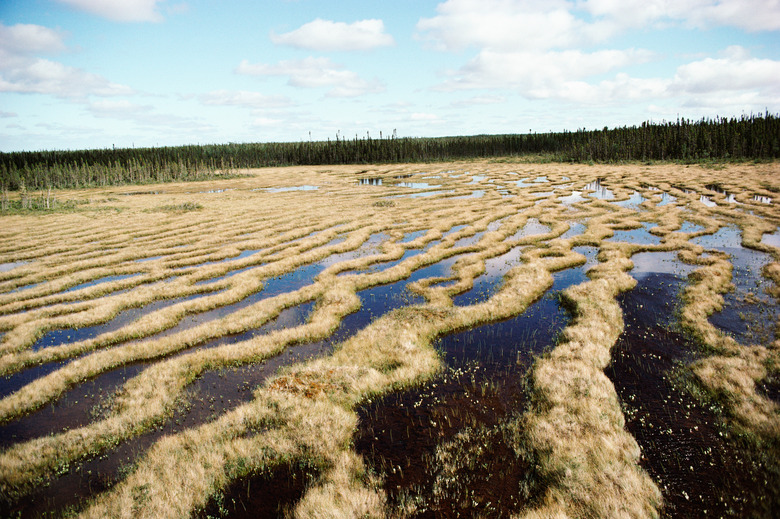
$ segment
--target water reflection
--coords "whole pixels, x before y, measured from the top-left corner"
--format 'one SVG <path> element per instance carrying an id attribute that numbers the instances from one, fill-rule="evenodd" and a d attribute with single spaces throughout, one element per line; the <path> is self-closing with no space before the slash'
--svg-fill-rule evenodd
<path id="1" fill-rule="evenodd" d="M 614 193 L 602 185 L 602 179 L 598 179 L 588 184 L 583 189 L 592 192 L 589 196 L 599 199 L 614 199 Z"/>
<path id="2" fill-rule="evenodd" d="M 300 186 L 285 187 L 271 188 L 266 188 L 265 191 L 271 193 L 275 193 L 295 191 L 307 191 L 318 190 L 320 186 L 308 185 L 304 185 Z"/>

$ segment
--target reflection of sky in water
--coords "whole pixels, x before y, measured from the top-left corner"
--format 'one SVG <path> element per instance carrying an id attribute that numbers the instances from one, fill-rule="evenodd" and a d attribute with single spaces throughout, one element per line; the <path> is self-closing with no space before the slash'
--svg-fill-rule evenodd
<path id="1" fill-rule="evenodd" d="M 401 239 L 399 243 L 405 243 L 413 241 L 418 238 L 425 235 L 427 233 L 427 229 L 423 229 L 423 230 L 416 231 L 408 233 Z"/>
<path id="2" fill-rule="evenodd" d="M 465 247 L 473 245 L 480 241 L 486 232 L 484 231 L 479 232 L 472 236 L 461 238 L 454 243 L 452 247 Z"/>
<path id="3" fill-rule="evenodd" d="M 30 284 L 22 286 L 21 286 L 10 291 L 9 293 L 14 293 L 19 292 L 25 290 L 31 289 L 40 285 L 42 283 L 32 283 L 34 284 Z M 2 336 L 2 334 L 0 334 L 0 339 Z"/>
<path id="4" fill-rule="evenodd" d="M 452 199 L 461 199 L 476 198 L 480 198 L 484 196 L 486 191 L 482 190 L 476 190 L 471 193 L 472 194 L 461 196 L 455 197 Z"/>
<path id="5" fill-rule="evenodd" d="M 414 193 L 402 195 L 397 195 L 390 197 L 386 198 L 417 198 L 428 197 L 443 194 L 450 193 L 454 192 L 450 190 L 448 191 L 440 190 L 435 191 L 429 191 L 418 193 Z"/>
<path id="6" fill-rule="evenodd" d="M 700 200 L 699 198 L 700 203 L 701 203 L 707 207 L 711 208 L 716 206 L 717 204 L 710 199 L 709 197 L 702 195 L 700 195 Z"/>
<path id="7" fill-rule="evenodd" d="M 216 264 L 224 264 L 228 265 L 232 262 L 249 257 L 262 249 L 249 249 L 243 251 L 238 255 L 221 260 L 211 261 L 205 262 L 197 265 L 198 267 L 211 265 Z"/>
<path id="8" fill-rule="evenodd" d="M 506 217 L 496 220 L 493 221 L 488 224 L 487 229 L 490 232 L 496 231 L 500 228 L 502 224 L 508 217 Z"/>
<path id="9" fill-rule="evenodd" d="M 314 306 L 314 301 L 311 301 L 282 310 L 276 318 L 269 321 L 257 328 L 253 328 L 237 334 L 227 335 L 212 340 L 203 345 L 203 347 L 210 348 L 228 344 L 232 344 L 249 340 L 257 336 L 265 335 L 273 331 L 296 327 L 305 323 Z"/>
<path id="10" fill-rule="evenodd" d="M 379 186 L 383 185 L 383 179 L 378 177 L 376 178 L 367 178 L 359 179 L 358 181 L 358 185 L 370 185 Z"/>
<path id="11" fill-rule="evenodd" d="M 677 201 L 677 198 L 674 196 L 664 192 L 662 195 L 662 200 L 656 205 L 660 206 L 663 206 Z"/>
<path id="12" fill-rule="evenodd" d="M 547 178 L 547 176 L 539 176 L 534 179 L 534 182 L 539 183 L 545 183 L 550 181 Z"/>
<path id="13" fill-rule="evenodd" d="M 515 365 L 519 361 L 529 361 L 546 347 L 551 345 L 555 337 L 569 322 L 570 316 L 559 304 L 555 296 L 558 292 L 588 279 L 585 273 L 587 266 L 580 266 L 553 273 L 553 286 L 538 300 L 529 306 L 526 311 L 510 319 L 482 325 L 457 333 L 442 337 L 437 346 L 444 353 L 446 363 L 457 365 L 476 360 L 483 366 L 496 365 Z M 487 297 L 493 290 L 478 289 L 475 283 L 475 290 L 455 298 L 454 302 L 460 306 L 468 304 L 469 299 L 477 302 Z M 494 277 L 494 288 L 498 287 L 502 277 Z M 477 292 L 476 296 L 470 293 Z"/>
<path id="14" fill-rule="evenodd" d="M 640 193 L 635 191 L 627 200 L 617 202 L 613 202 L 615 205 L 627 208 L 630 207 L 637 207 L 647 200 L 647 199 L 643 197 Z"/>
<path id="15" fill-rule="evenodd" d="M 468 226 L 464 225 L 457 225 L 442 234 L 442 239 L 452 234 L 454 234 L 466 228 Z"/>
<path id="16" fill-rule="evenodd" d="M 766 293 L 775 284 L 761 274 L 763 266 L 773 261 L 773 255 L 741 246 L 741 231 L 735 226 L 722 227 L 716 234 L 694 238 L 691 242 L 729 254 L 732 267 L 732 279 L 735 289 L 723 295 L 724 299 L 724 309 L 710 316 L 710 322 L 717 327 L 729 333 L 739 342 L 745 344 L 757 342 L 767 344 L 774 339 L 774 328 L 778 313 L 777 301 Z"/>
<path id="17" fill-rule="evenodd" d="M 331 255 L 317 262 L 323 269 L 341 262 L 371 255 L 381 254 L 381 244 L 391 238 L 386 233 L 375 233 L 368 238 L 361 246 L 354 250 Z"/>
<path id="18" fill-rule="evenodd" d="M 308 185 L 304 185 L 300 186 L 285 187 L 271 188 L 267 188 L 266 191 L 270 193 L 274 193 L 296 191 L 307 191 L 318 190 L 320 186 Z"/>
<path id="19" fill-rule="evenodd" d="M 22 261 L 20 262 L 16 262 L 4 263 L 0 264 L 0 272 L 7 272 L 13 269 L 23 265 L 27 263 Z"/>
<path id="20" fill-rule="evenodd" d="M 772 246 L 776 247 L 780 247 L 780 230 L 772 234 L 765 234 L 762 236 L 761 243 Z"/>
<path id="21" fill-rule="evenodd" d="M 599 199 L 614 199 L 614 193 L 610 190 L 605 187 L 603 187 L 600 180 L 595 181 L 590 183 L 585 186 L 584 190 L 592 191 L 589 196 Z"/>
<path id="22" fill-rule="evenodd" d="M 441 185 L 436 185 L 423 182 L 399 182 L 395 185 L 402 187 L 417 189 L 423 189 L 441 187 Z"/>
<path id="23" fill-rule="evenodd" d="M 378 272 L 395 266 L 406 260 L 423 252 L 429 248 L 427 246 L 423 249 L 409 249 L 405 250 L 400 259 L 384 262 L 374 263 L 364 269 L 359 269 L 344 271 L 338 274 L 339 276 L 351 274 L 365 274 Z"/>
<path id="24" fill-rule="evenodd" d="M 529 187 L 533 187 L 535 184 L 532 182 L 526 182 L 530 179 L 528 178 L 524 178 L 518 181 L 515 181 L 515 185 L 518 187 L 522 188 Z"/>
<path id="25" fill-rule="evenodd" d="M 510 239 L 515 240 L 526 237 L 534 235 L 543 234 L 549 233 L 551 229 L 546 225 L 541 224 L 537 218 L 529 218 L 524 227 L 517 231 Z"/>
<path id="26" fill-rule="evenodd" d="M 582 191 L 572 191 L 571 195 L 563 197 L 559 197 L 559 201 L 565 205 L 569 205 L 580 202 L 588 200 L 582 196 Z"/>
<path id="27" fill-rule="evenodd" d="M 546 191 L 542 192 L 535 192 L 531 195 L 537 198 L 546 198 L 551 197 L 554 193 L 554 191 Z"/>
<path id="28" fill-rule="evenodd" d="M 745 344 L 754 343 L 769 344 L 775 337 L 774 327 L 780 310 L 775 299 L 768 295 L 767 291 L 775 285 L 761 274 L 763 266 L 773 261 L 773 257 L 769 254 L 746 248 L 732 248 L 723 250 L 729 254 L 732 265 L 732 282 L 736 289 L 724 295 L 724 308 L 710 317 L 712 324 L 730 333 L 739 342 Z"/>
<path id="29" fill-rule="evenodd" d="M 514 247 L 507 252 L 499 256 L 485 260 L 485 272 L 474 280 L 473 288 L 470 290 L 453 298 L 453 303 L 458 306 L 465 306 L 487 300 L 495 291 L 502 282 L 505 274 L 514 267 L 520 264 L 520 260 L 524 247 Z"/>
<path id="30" fill-rule="evenodd" d="M 65 293 L 75 291 L 80 289 L 94 286 L 100 284 L 116 281 L 122 280 L 134 277 L 141 275 L 140 273 L 135 273 L 137 274 L 132 274 L 109 276 L 101 278 L 91 281 L 79 284 L 64 291 Z"/>
<path id="31" fill-rule="evenodd" d="M 690 242 L 694 244 L 699 245 L 705 248 L 716 248 L 720 249 L 727 248 L 741 248 L 741 234 L 739 228 L 732 226 L 726 226 L 721 228 L 715 234 L 701 236 L 691 239 Z"/>
<path id="32" fill-rule="evenodd" d="M 585 231 L 586 227 L 584 223 L 578 222 L 568 222 L 570 227 L 565 233 L 559 237 L 563 239 L 567 239 L 581 234 Z"/>
<path id="33" fill-rule="evenodd" d="M 685 277 L 693 271 L 697 267 L 684 263 L 679 260 L 677 251 L 670 251 L 666 252 L 644 252 L 633 255 L 631 259 L 634 264 L 634 268 L 630 271 L 630 275 L 639 280 L 650 275 L 659 273 L 666 274 L 672 274 L 681 277 Z"/>
<path id="34" fill-rule="evenodd" d="M 469 185 L 478 183 L 485 180 L 487 177 L 483 175 L 472 175 L 472 180 L 468 183 Z"/>
<path id="35" fill-rule="evenodd" d="M 703 231 L 705 227 L 685 220 L 681 226 L 678 232 L 685 233 L 695 233 Z"/>
<path id="36" fill-rule="evenodd" d="M 160 259 L 166 256 L 162 256 L 158 256 L 143 258 L 135 260 L 136 263 L 143 263 Z"/>
<path id="37" fill-rule="evenodd" d="M 759 195 L 754 195 L 752 199 L 754 201 L 759 202 L 765 204 L 771 204 L 772 202 L 772 198 L 770 197 Z"/>
<path id="38" fill-rule="evenodd" d="M 182 302 L 189 301 L 215 294 L 215 292 L 208 293 L 157 301 L 141 307 L 127 309 L 122 311 L 115 317 L 106 323 L 72 329 L 58 329 L 47 332 L 34 343 L 32 347 L 33 351 L 60 345 L 72 343 L 94 338 L 105 333 L 113 332 L 138 319 L 153 312 Z"/>
<path id="39" fill-rule="evenodd" d="M 661 240 L 661 236 L 656 236 L 648 232 L 651 228 L 658 226 L 656 223 L 647 222 L 643 222 L 642 227 L 631 230 L 615 230 L 613 237 L 607 239 L 607 241 L 614 242 L 624 242 L 645 245 L 651 245 L 660 244 Z"/>

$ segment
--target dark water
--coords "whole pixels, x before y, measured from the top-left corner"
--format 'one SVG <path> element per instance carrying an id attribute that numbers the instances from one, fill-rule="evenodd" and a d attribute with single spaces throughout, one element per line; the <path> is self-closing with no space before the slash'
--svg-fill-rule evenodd
<path id="1" fill-rule="evenodd" d="M 512 434 L 506 423 L 523 410 L 527 400 L 524 376 L 534 357 L 554 344 L 555 338 L 568 323 L 570 315 L 559 306 L 555 293 L 588 278 L 584 274 L 586 266 L 555 273 L 552 289 L 521 314 L 511 319 L 483 325 L 441 337 L 436 344 L 446 364 L 444 372 L 430 381 L 406 390 L 389 394 L 365 404 L 358 409 L 359 426 L 354 438 L 355 447 L 371 468 L 384 476 L 384 486 L 391 509 L 410 499 L 420 504 L 414 517 L 456 517 L 487 513 L 491 517 L 505 517 L 522 508 L 528 502 L 520 487 L 530 467 L 513 445 Z M 468 292 L 456 298 L 460 303 L 483 298 L 482 289 L 475 285 L 476 297 Z M 501 277 L 497 273 L 486 277 L 495 285 Z"/>
<path id="2" fill-rule="evenodd" d="M 714 234 L 695 238 L 691 241 L 706 248 L 718 250 L 729 255 L 729 260 L 733 265 L 732 276 L 733 290 L 723 295 L 724 301 L 723 309 L 710 316 L 710 322 L 743 345 L 756 344 L 768 345 L 775 340 L 775 326 L 780 310 L 777 300 L 768 294 L 773 285 L 772 281 L 762 276 L 762 268 L 774 260 L 770 254 L 743 247 L 741 243 L 741 233 L 738 228 L 729 226 L 722 228 Z"/>
<path id="3" fill-rule="evenodd" d="M 772 517 L 772 510 L 780 506 L 780 491 L 778 475 L 772 474 L 765 461 L 740 447 L 738 439 L 728 439 L 728 434 L 719 424 L 719 417 L 714 410 L 703 405 L 677 383 L 673 372 L 677 367 L 694 359 L 698 353 L 696 345 L 676 327 L 675 320 L 679 292 L 684 286 L 689 269 L 668 257 L 658 262 L 661 253 L 646 253 L 634 257 L 635 264 L 647 266 L 632 274 L 638 279 L 637 288 L 618 297 L 624 315 L 625 329 L 612 351 L 612 361 L 606 372 L 616 387 L 626 418 L 626 428 L 636 439 L 642 451 L 641 463 L 662 490 L 665 503 L 663 517 Z"/>

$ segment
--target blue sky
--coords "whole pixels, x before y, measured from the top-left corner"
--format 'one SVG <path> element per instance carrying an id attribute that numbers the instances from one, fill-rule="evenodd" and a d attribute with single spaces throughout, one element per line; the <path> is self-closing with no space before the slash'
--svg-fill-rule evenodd
<path id="1" fill-rule="evenodd" d="M 157 146 L 206 143 L 315 140 L 366 135 L 431 136 L 538 132 L 633 125 L 641 122 L 780 111 L 780 2 L 773 0 L 539 0 L 358 1 L 348 0 L 0 0 L 0 151 Z"/>

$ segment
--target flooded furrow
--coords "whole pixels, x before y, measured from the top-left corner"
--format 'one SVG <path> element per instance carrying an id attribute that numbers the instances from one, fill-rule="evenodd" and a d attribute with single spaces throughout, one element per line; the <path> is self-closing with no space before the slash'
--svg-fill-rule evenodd
<path id="1" fill-rule="evenodd" d="M 410 517 L 460 516 L 486 512 L 495 517 L 509 516 L 527 503 L 520 486 L 529 468 L 526 460 L 519 456 L 508 421 L 524 409 L 527 397 L 524 376 L 534 357 L 553 345 L 556 337 L 569 322 L 569 313 L 558 304 L 556 294 L 567 287 L 587 280 L 585 273 L 589 265 L 555 273 L 553 287 L 519 316 L 499 322 L 486 324 L 441 337 L 436 345 L 446 365 L 444 372 L 430 381 L 407 390 L 389 394 L 358 408 L 359 426 L 354 438 L 355 449 L 375 471 L 384 476 L 384 487 L 391 509 L 411 507 Z M 467 293 L 460 296 L 463 301 L 473 297 Z"/>
<path id="2" fill-rule="evenodd" d="M 687 275 L 693 268 L 678 261 L 673 253 L 643 253 L 633 257 L 635 268 L 631 273 L 638 281 L 636 288 L 617 297 L 624 315 L 625 328 L 612 352 L 612 361 L 606 372 L 615 386 L 623 407 L 628 431 L 636 438 L 642 452 L 641 463 L 661 489 L 664 499 L 663 517 L 769 517 L 780 502 L 778 478 L 767 477 L 767 468 L 761 457 L 739 447 L 739 440 L 729 435 L 722 425 L 719 414 L 699 401 L 681 385 L 675 371 L 701 354 L 695 342 L 680 330 L 675 321 L 680 292 L 684 287 Z"/>

